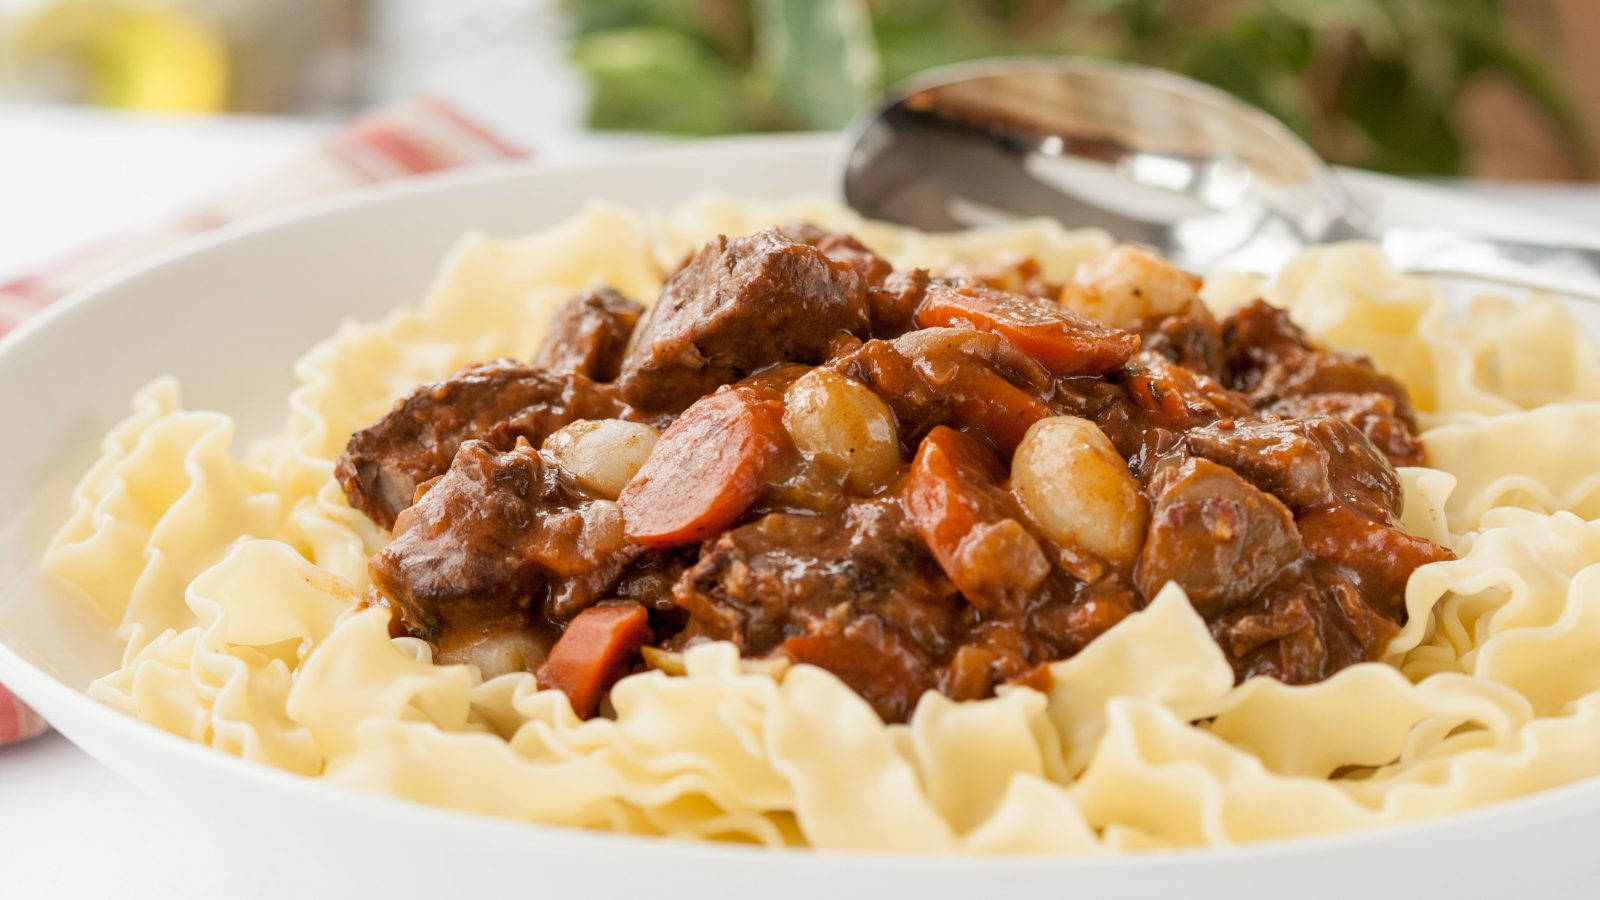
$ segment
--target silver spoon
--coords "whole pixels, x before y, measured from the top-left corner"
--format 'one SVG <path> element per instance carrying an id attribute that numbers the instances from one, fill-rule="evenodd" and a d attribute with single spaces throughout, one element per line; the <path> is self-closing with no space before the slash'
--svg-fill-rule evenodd
<path id="1" fill-rule="evenodd" d="M 1155 69 L 1077 59 L 982 61 L 933 70 L 894 92 L 877 111 L 857 123 L 843 168 L 845 202 L 867 217 L 939 232 L 1042 214 L 1068 225 L 1101 227 L 1119 239 L 1148 245 L 1187 269 L 1205 272 L 1221 267 L 1274 272 L 1306 245 L 1354 238 L 1379 239 L 1391 264 L 1401 271 L 1472 277 L 1600 300 L 1600 250 L 1468 235 L 1453 230 L 1391 227 L 1377 235 L 1368 217 L 1311 148 L 1270 115 L 1205 84 Z"/>

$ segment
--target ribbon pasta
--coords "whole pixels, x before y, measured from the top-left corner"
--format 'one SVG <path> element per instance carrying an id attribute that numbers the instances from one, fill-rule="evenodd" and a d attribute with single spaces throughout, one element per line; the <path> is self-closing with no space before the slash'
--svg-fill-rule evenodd
<path id="1" fill-rule="evenodd" d="M 80 485 L 44 565 L 117 621 L 126 657 L 90 691 L 108 705 L 225 752 L 352 788 L 501 816 L 636 833 L 837 849 L 994 853 L 1099 853 L 1162 846 L 1220 844 L 1326 832 L 1433 816 L 1600 774 L 1600 520 L 1600 445 L 1577 437 L 1600 432 L 1600 357 L 1558 303 L 1483 299 L 1457 310 L 1433 284 L 1392 274 L 1370 245 L 1340 245 L 1308 251 L 1270 282 L 1224 274 L 1209 281 L 1206 300 L 1221 309 L 1262 292 L 1322 341 L 1363 350 L 1407 384 L 1423 413 L 1433 469 L 1402 469 L 1408 529 L 1455 548 L 1460 558 L 1419 568 L 1406 588 L 1410 619 L 1381 662 L 1353 666 L 1318 684 L 1296 687 L 1261 678 L 1239 685 L 1201 620 L 1175 585 L 1071 659 L 1055 664 L 1051 693 L 1008 687 L 989 700 L 957 703 L 930 692 L 906 725 L 884 725 L 867 704 L 825 670 L 795 665 L 779 679 L 742 669 L 730 644 L 691 648 L 681 677 L 654 672 L 627 677 L 611 691 L 614 717 L 580 721 L 560 693 L 540 690 L 526 672 L 482 681 L 474 667 L 433 665 L 427 643 L 388 637 L 385 613 L 354 606 L 367 585 L 366 560 L 387 537 L 347 505 L 330 474 L 346 439 L 416 384 L 486 357 L 531 355 L 556 302 L 594 281 L 653 297 L 670 266 L 707 237 L 800 218 L 852 232 L 903 268 L 1013 252 L 1031 254 L 1057 279 L 1107 241 L 1041 221 L 953 236 L 929 236 L 865 222 L 817 203 L 762 207 L 707 200 L 668 216 L 645 217 L 602 206 L 530 238 L 463 238 L 424 304 L 376 323 L 348 324 L 300 360 L 284 435 L 241 452 L 225 415 L 182 409 L 175 381 L 160 380 L 140 392 Z"/>

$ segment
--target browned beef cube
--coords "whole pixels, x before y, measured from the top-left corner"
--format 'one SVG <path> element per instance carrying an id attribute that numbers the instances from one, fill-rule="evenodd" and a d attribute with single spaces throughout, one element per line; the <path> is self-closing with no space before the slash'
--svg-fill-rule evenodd
<path id="1" fill-rule="evenodd" d="M 1221 327 L 1227 373 L 1230 380 L 1236 382 L 1248 382 L 1252 374 L 1280 357 L 1311 349 L 1303 331 L 1290 320 L 1287 312 L 1258 298 L 1227 316 Z M 1237 389 L 1246 390 L 1250 386 L 1246 383 Z"/>
<path id="2" fill-rule="evenodd" d="M 1184 589 L 1196 609 L 1208 616 L 1250 598 L 1299 557 L 1303 544 L 1290 511 L 1278 499 L 1247 482 L 1234 471 L 1203 458 L 1169 459 L 1152 478 L 1153 508 L 1146 542 L 1135 572 L 1135 581 L 1148 600 L 1171 580 Z"/>
<path id="3" fill-rule="evenodd" d="M 909 526 L 897 499 L 858 502 L 837 513 L 821 516 L 776 513 L 727 532 L 707 545 L 697 564 L 685 574 L 674 589 L 674 597 L 692 616 L 704 635 L 734 641 L 753 656 L 769 652 L 783 640 L 829 617 L 840 603 L 900 622 L 919 642 L 940 650 L 951 628 L 957 593 Z"/>
<path id="4" fill-rule="evenodd" d="M 914 315 L 932 283 L 926 270 L 915 269 L 908 272 L 894 273 L 871 288 L 868 298 L 871 314 L 873 334 L 882 337 L 894 337 L 914 328 Z"/>
<path id="5" fill-rule="evenodd" d="M 794 241 L 815 247 L 834 260 L 844 263 L 855 269 L 869 287 L 881 284 L 892 272 L 892 267 L 888 262 L 868 248 L 852 235 L 829 232 L 805 221 L 781 226 L 776 231 Z"/>
<path id="6" fill-rule="evenodd" d="M 1175 363 L 1212 378 L 1223 378 L 1223 352 L 1221 326 L 1202 303 L 1195 299 L 1183 312 L 1143 323 L 1139 331 L 1142 338 L 1141 349 L 1159 353 Z"/>
<path id="7" fill-rule="evenodd" d="M 1213 635 L 1231 662 L 1239 680 L 1266 675 L 1287 684 L 1306 684 L 1319 681 L 1346 667 L 1375 658 L 1398 629 L 1398 625 L 1372 608 L 1350 578 L 1329 567 L 1317 566 L 1279 579 L 1250 601 L 1225 613 L 1210 624 Z"/>
<path id="8" fill-rule="evenodd" d="M 1248 394 L 1259 406 L 1266 407 L 1284 398 L 1331 393 L 1381 393 L 1393 399 L 1396 417 L 1409 428 L 1414 428 L 1415 419 L 1406 390 L 1397 380 L 1376 370 L 1369 358 L 1314 346 L 1289 319 L 1287 313 L 1258 299 L 1225 319 L 1222 330 L 1229 386 Z"/>
<path id="9" fill-rule="evenodd" d="M 912 316 L 931 282 L 927 270 L 915 269 L 905 272 L 894 272 L 890 264 L 851 235 L 828 232 L 808 223 L 798 223 L 780 227 L 782 233 L 793 240 L 813 246 L 835 261 L 847 264 L 857 271 L 867 286 L 872 334 L 878 337 L 894 337 L 914 327 Z"/>
<path id="10" fill-rule="evenodd" d="M 1263 412 L 1286 418 L 1303 418 L 1330 416 L 1342 419 L 1362 431 L 1377 449 L 1395 466 L 1425 466 L 1425 456 L 1410 424 L 1401 418 L 1399 405 L 1392 395 L 1376 392 L 1355 393 L 1345 392 L 1332 392 L 1282 398 L 1265 407 Z"/>
<path id="11" fill-rule="evenodd" d="M 696 565 L 687 571 L 674 589 L 674 598 L 692 617 L 689 635 L 735 641 L 748 657 L 775 652 L 828 668 L 856 689 L 890 721 L 903 720 L 922 691 L 937 687 L 939 662 L 953 652 L 963 605 L 957 592 L 907 524 L 901 504 L 893 497 L 856 503 L 839 512 L 821 516 L 771 514 L 709 542 Z M 880 666 L 857 665 L 877 653 Z"/>
<path id="12" fill-rule="evenodd" d="M 1183 447 L 1189 452 L 1233 469 L 1255 485 L 1276 495 L 1293 509 L 1300 510 L 1347 504 L 1380 518 L 1399 513 L 1403 498 L 1396 472 L 1358 429 L 1340 418 L 1320 417 L 1307 419 L 1251 421 L 1226 420 L 1192 430 L 1183 437 Z"/>
<path id="13" fill-rule="evenodd" d="M 1293 357 L 1284 357 L 1259 370 L 1249 391 L 1253 399 L 1269 404 L 1286 397 L 1334 393 L 1380 393 L 1389 396 L 1395 404 L 1397 417 L 1409 425 L 1415 421 L 1406 390 L 1395 379 L 1376 370 L 1368 360 L 1327 351 L 1309 351 Z"/>
<path id="14" fill-rule="evenodd" d="M 393 540 L 370 561 L 374 584 L 397 608 L 410 632 L 437 642 L 449 632 L 469 630 L 523 615 L 532 621 L 546 598 L 574 592 L 584 595 L 578 609 L 593 602 L 633 557 L 626 554 L 621 515 L 616 505 L 591 499 L 556 466 L 548 465 L 525 443 L 508 452 L 498 452 L 484 441 L 472 440 L 462 444 L 447 472 L 429 485 L 417 501 L 398 516 Z"/>
<path id="15" fill-rule="evenodd" d="M 624 409 L 612 389 L 575 374 L 555 374 L 506 360 L 468 367 L 447 380 L 422 385 L 401 401 L 380 421 L 352 436 L 337 464 L 336 474 L 351 504 L 385 528 L 392 528 L 399 512 L 411 504 L 418 485 L 445 472 L 463 441 L 474 438 L 486 440 L 495 449 L 509 450 L 521 436 L 537 447 L 550 432 L 579 419 L 615 417 Z"/>
<path id="16" fill-rule="evenodd" d="M 578 295 L 567 301 L 556 311 L 548 333 L 533 361 L 534 366 L 558 373 L 579 374 L 598 382 L 611 382 L 617 377 L 629 339 L 645 307 L 611 288 L 604 287 Z"/>
<path id="17" fill-rule="evenodd" d="M 645 314 L 618 381 L 624 399 L 645 413 L 681 409 L 713 389 L 780 362 L 822 363 L 841 336 L 867 337 L 871 325 L 866 285 L 856 268 L 831 258 L 815 247 L 788 238 L 775 228 L 733 241 L 721 236 L 704 246 L 669 281 L 653 307 Z"/>

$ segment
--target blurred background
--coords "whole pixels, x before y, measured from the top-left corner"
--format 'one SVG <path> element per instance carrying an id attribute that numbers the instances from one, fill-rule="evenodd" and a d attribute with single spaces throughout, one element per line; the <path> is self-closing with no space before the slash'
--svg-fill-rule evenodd
<path id="1" fill-rule="evenodd" d="M 525 132 L 553 126 L 693 135 L 838 128 L 886 84 L 936 64 L 990 55 L 1072 53 L 1139 62 L 1178 71 L 1222 87 L 1275 113 L 1335 162 L 1406 174 L 1581 180 L 1596 177 L 1595 137 L 1600 127 L 1600 4 L 1593 0 L 0 0 L 0 99 L 207 114 L 237 112 L 330 118 L 425 90 L 454 96 Z"/>
<path id="2" fill-rule="evenodd" d="M 0 289 L 50 257 L 203 209 L 219 222 L 264 206 L 234 204 L 217 216 L 216 198 L 327 146 L 353 117 L 432 96 L 509 147 L 527 148 L 542 160 L 587 159 L 673 136 L 839 128 L 890 83 L 932 66 L 969 58 L 1013 54 L 1081 54 L 1164 67 L 1210 82 L 1274 113 L 1334 162 L 1412 176 L 1473 179 L 1459 184 L 1600 226 L 1600 186 L 1578 187 L 1600 175 L 1600 0 L 0 0 Z M 295 190 L 255 185 L 296 200 L 321 176 L 301 169 Z"/>

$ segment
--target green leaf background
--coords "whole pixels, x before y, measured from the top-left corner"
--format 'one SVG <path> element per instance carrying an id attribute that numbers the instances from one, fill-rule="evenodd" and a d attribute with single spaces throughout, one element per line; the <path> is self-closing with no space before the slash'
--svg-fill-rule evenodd
<path id="1" fill-rule="evenodd" d="M 1071 54 L 1132 61 L 1171 69 L 1216 85 L 1275 114 L 1335 162 L 1406 174 L 1457 174 L 1464 164 L 1464 140 L 1453 114 L 1464 91 L 1478 76 L 1493 75 L 1509 80 L 1548 121 L 1579 168 L 1592 172 L 1592 154 L 1569 92 L 1547 60 L 1508 29 L 1501 0 L 565 0 L 575 26 L 571 55 L 592 84 L 589 121 L 592 127 L 694 134 L 840 128 L 888 84 L 930 67 L 968 59 L 1009 55 Z"/>

